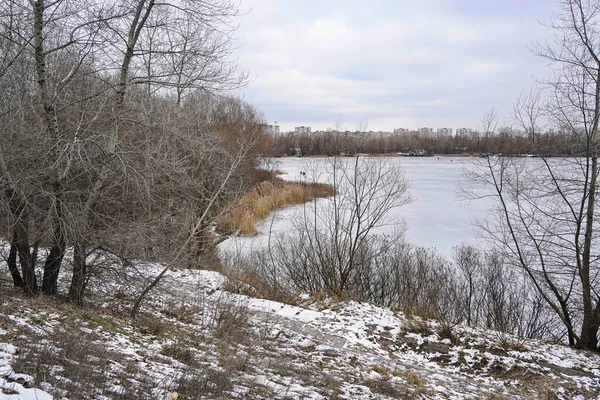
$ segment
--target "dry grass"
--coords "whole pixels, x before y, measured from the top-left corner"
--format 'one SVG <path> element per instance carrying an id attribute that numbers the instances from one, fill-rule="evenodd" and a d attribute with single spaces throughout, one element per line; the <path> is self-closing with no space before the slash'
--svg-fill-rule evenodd
<path id="1" fill-rule="evenodd" d="M 241 198 L 235 207 L 217 221 L 217 227 L 219 231 L 228 234 L 239 232 L 244 235 L 252 236 L 257 234 L 256 223 L 261 220 L 266 218 L 272 211 L 286 207 L 305 203 L 314 199 L 332 196 L 335 190 L 329 185 L 320 183 L 288 182 L 278 178 L 259 183 L 251 190 Z"/>
<path id="2" fill-rule="evenodd" d="M 412 371 L 399 370 L 395 370 L 393 375 L 402 379 L 410 386 L 419 389 L 424 389 L 426 385 L 426 381 L 418 374 Z"/>

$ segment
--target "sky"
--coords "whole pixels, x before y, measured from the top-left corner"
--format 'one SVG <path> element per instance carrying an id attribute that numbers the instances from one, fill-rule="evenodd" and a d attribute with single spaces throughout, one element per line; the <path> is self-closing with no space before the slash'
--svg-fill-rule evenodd
<path id="1" fill-rule="evenodd" d="M 240 91 L 243 98 L 259 109 L 269 123 L 277 122 L 285 132 L 301 125 L 322 129 L 390 131 L 396 128 L 478 128 L 485 113 L 492 109 L 497 110 L 503 126 L 511 125 L 511 110 L 517 96 L 530 91 L 535 79 L 542 79 L 549 71 L 545 61 L 533 55 L 529 49 L 536 41 L 546 42 L 553 33 L 540 22 L 549 21 L 557 6 L 554 0 L 242 0 L 236 51 L 239 67 L 250 75 L 250 83 Z"/>

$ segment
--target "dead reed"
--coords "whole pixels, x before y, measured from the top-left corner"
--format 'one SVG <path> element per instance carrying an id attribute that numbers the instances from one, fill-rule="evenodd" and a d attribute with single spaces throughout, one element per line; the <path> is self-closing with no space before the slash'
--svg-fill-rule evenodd
<path id="1" fill-rule="evenodd" d="M 226 234 L 239 233 L 250 236 L 258 234 L 256 227 L 257 222 L 267 217 L 272 211 L 286 207 L 305 203 L 314 199 L 328 197 L 334 194 L 334 188 L 328 184 L 305 182 L 293 182 L 285 181 L 279 178 L 275 178 L 271 180 L 258 183 L 254 188 L 244 195 L 232 209 L 217 221 L 217 229 Z"/>

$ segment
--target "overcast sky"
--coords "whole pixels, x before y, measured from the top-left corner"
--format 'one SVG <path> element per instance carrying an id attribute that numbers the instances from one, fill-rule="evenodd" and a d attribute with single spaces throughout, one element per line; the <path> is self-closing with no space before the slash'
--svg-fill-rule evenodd
<path id="1" fill-rule="evenodd" d="M 529 91 L 534 77 L 543 77 L 547 72 L 543 61 L 532 55 L 528 49 L 535 40 L 544 41 L 552 34 L 538 21 L 548 21 L 557 7 L 554 0 L 242 0 L 242 10 L 247 13 L 240 18 L 238 59 L 240 67 L 251 75 L 252 82 L 242 90 L 244 98 L 261 110 L 270 123 L 277 121 L 283 130 L 289 130 L 298 125 L 310 125 L 314 130 L 339 127 L 352 130 L 366 125 L 368 130 L 390 130 L 394 128 L 443 127 L 478 127 L 484 113 L 494 107 L 508 124 L 513 102 L 523 92 Z"/>

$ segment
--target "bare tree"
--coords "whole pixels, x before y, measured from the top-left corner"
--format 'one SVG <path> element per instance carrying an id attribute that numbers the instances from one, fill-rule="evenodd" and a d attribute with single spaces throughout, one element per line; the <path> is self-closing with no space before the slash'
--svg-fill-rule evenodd
<path id="1" fill-rule="evenodd" d="M 12 249 L 8 258 L 15 284 L 22 284 L 30 294 L 38 291 L 35 269 L 38 246 L 50 248 L 45 262 L 42 289 L 46 294 L 56 294 L 58 276 L 67 246 L 74 246 L 73 274 L 69 296 L 73 301 L 81 302 L 89 278 L 85 259 L 98 248 L 129 251 L 138 245 L 126 249 L 119 237 L 135 230 L 144 238 L 154 238 L 167 255 L 180 239 L 178 223 L 193 221 L 206 210 L 206 200 L 211 198 L 242 147 L 245 156 L 231 172 L 234 177 L 210 204 L 210 218 L 203 218 L 202 232 L 208 232 L 211 219 L 243 185 L 241 175 L 256 154 L 258 124 L 250 106 L 243 109 L 245 138 L 218 130 L 229 125 L 217 122 L 218 106 L 225 100 L 191 99 L 194 93 L 222 93 L 243 84 L 246 76 L 238 73 L 230 54 L 238 3 L 227 0 L 160 2 L 150 0 L 95 2 L 9 0 L 0 4 L 0 82 L 3 90 L 0 96 L 1 140 L 0 145 L 0 182 L 3 193 L 1 215 L 9 227 L 5 235 L 11 239 Z M 180 201 L 184 193 L 195 201 Z M 15 265 L 18 257 L 23 276 Z"/>
<path id="2" fill-rule="evenodd" d="M 596 351 L 600 324 L 599 258 L 598 225 L 596 217 L 598 172 L 598 135 L 600 112 L 600 57 L 598 46 L 600 42 L 600 5 L 597 1 L 579 0 L 560 0 L 562 11 L 549 26 L 556 32 L 556 40 L 551 45 L 536 45 L 535 52 L 549 61 L 553 66 L 554 74 L 539 90 L 517 102 L 515 109 L 516 120 L 541 155 L 542 125 L 549 123 L 566 128 L 571 140 L 562 144 L 569 147 L 560 150 L 562 154 L 571 154 L 570 158 L 542 158 L 531 160 L 509 158 L 487 159 L 483 170 L 475 171 L 473 177 L 491 183 L 493 194 L 499 201 L 495 220 L 482 226 L 487 235 L 501 248 L 504 256 L 525 271 L 530 281 L 547 304 L 561 320 L 570 345 Z"/>
<path id="3" fill-rule="evenodd" d="M 306 175 L 311 179 L 325 178 L 334 188 L 336 194 L 330 199 L 318 200 L 306 205 L 295 219 L 292 231 L 282 237 L 275 238 L 271 256 L 267 258 L 271 263 L 272 275 L 286 276 L 285 280 L 297 289 L 310 292 L 325 291 L 338 296 L 351 293 L 357 287 L 359 278 L 378 256 L 390 248 L 403 234 L 402 223 L 390 216 L 390 211 L 409 202 L 408 183 L 400 166 L 383 159 L 355 157 L 346 159 L 330 158 L 325 166 L 325 171 L 315 168 Z M 386 225 L 395 225 L 396 235 L 380 241 L 374 231 Z"/>
<path id="4" fill-rule="evenodd" d="M 55 238 L 51 253 L 46 263 L 46 272 L 56 268 L 56 260 L 59 265 L 65 248 L 60 220 L 61 200 L 61 178 L 63 167 L 60 156 L 63 150 L 59 142 L 62 138 L 56 113 L 57 103 L 63 91 L 69 84 L 81 64 L 81 59 L 70 65 L 63 64 L 64 69 L 51 71 L 56 78 L 51 81 L 48 77 L 47 60 L 52 57 L 71 61 L 77 52 L 74 48 L 83 42 L 88 35 L 80 32 L 87 30 L 86 24 L 81 24 L 81 11 L 85 9 L 83 2 L 76 6 L 60 1 L 47 4 L 43 1 L 30 2 L 10 1 L 3 5 L 2 38 L 3 46 L 11 55 L 11 50 L 24 57 L 31 55 L 34 61 L 29 64 L 25 62 L 18 63 L 20 67 L 34 66 L 37 86 L 37 90 L 33 91 L 25 84 L 16 86 L 22 88 L 21 99 L 33 102 L 34 109 L 39 103 L 47 137 L 43 140 L 52 150 L 44 155 L 50 166 L 48 174 L 51 188 L 46 192 L 54 199 L 51 205 L 46 209 L 47 219 L 54 227 Z M 3 154 L 2 165 L 3 175 L 8 183 L 8 195 L 11 212 L 14 222 L 13 245 L 17 247 L 25 283 L 24 288 L 30 293 L 35 293 L 38 289 L 34 270 L 37 244 L 34 242 L 34 250 L 30 253 L 30 239 L 33 235 L 28 231 L 33 207 L 28 202 L 22 188 L 15 185 L 9 173 Z M 51 287 L 45 275 L 43 290 L 50 293 Z M 44 31 L 52 29 L 56 32 L 53 37 L 44 37 Z M 23 181 L 22 171 L 13 175 L 19 180 Z M 5 61 L 4 66 L 9 67 L 18 58 L 13 58 L 11 63 Z M 51 14 L 50 22 L 45 20 L 44 14 Z M 2 75 L 6 74 L 10 69 L 3 69 Z M 32 77 L 25 73 L 25 79 Z M 8 96 L 16 93 L 8 91 Z M 13 74 L 22 73 L 12 70 Z M 23 96 L 29 92 L 30 97 Z M 79 47 L 84 53 L 86 49 Z M 30 29 L 24 29 L 28 24 Z"/>
<path id="5" fill-rule="evenodd" d="M 125 20 L 115 19 L 107 22 L 114 36 L 119 39 L 113 53 L 118 61 L 117 76 L 112 109 L 113 117 L 113 126 L 103 146 L 104 155 L 90 189 L 78 223 L 82 232 L 86 232 L 92 223 L 92 214 L 104 192 L 109 188 L 118 165 L 118 145 L 123 139 L 131 119 L 131 112 L 126 101 L 126 94 L 131 87 L 140 84 L 168 93 L 171 87 L 175 87 L 177 104 L 181 103 L 183 91 L 201 87 L 205 89 L 234 87 L 242 81 L 235 76 L 233 67 L 224 67 L 228 60 L 229 33 L 234 28 L 224 28 L 237 12 L 235 3 L 227 0 L 201 1 L 187 1 L 179 3 L 162 3 L 151 0 L 138 0 L 129 8 L 129 3 L 124 4 Z M 69 296 L 73 301 L 81 301 L 85 284 L 85 257 L 77 257 L 74 266 L 73 278 Z M 91 244 L 85 236 L 80 236 L 75 246 L 75 252 L 80 246 L 83 250 Z M 156 91 L 149 89 L 146 94 L 151 95 Z"/>
<path id="6" fill-rule="evenodd" d="M 482 132 L 484 139 L 488 140 L 494 137 L 497 128 L 498 122 L 498 113 L 496 109 L 491 109 L 486 113 L 482 119 L 481 123 L 482 127 Z"/>
<path id="7" fill-rule="evenodd" d="M 459 270 L 463 275 L 466 285 L 465 304 L 466 312 L 466 322 L 468 326 L 478 322 L 478 305 L 479 301 L 478 297 L 477 288 L 479 284 L 478 279 L 481 267 L 480 253 L 475 248 L 463 244 L 458 246 L 454 250 L 454 259 Z"/>

